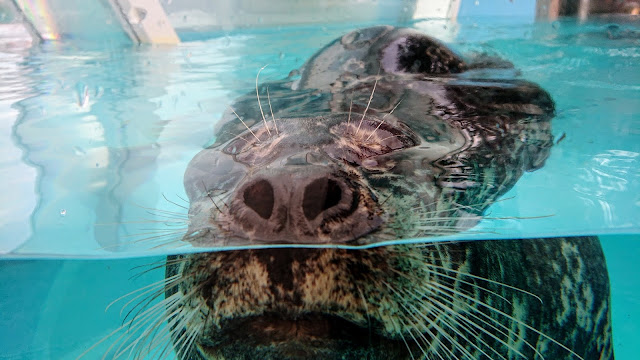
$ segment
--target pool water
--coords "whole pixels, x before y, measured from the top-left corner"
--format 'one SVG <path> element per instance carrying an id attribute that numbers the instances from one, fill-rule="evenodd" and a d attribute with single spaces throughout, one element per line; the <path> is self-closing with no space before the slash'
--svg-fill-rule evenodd
<path id="1" fill-rule="evenodd" d="M 361 26 L 346 26 L 267 29 L 229 33 L 182 33 L 183 43 L 174 47 L 112 44 L 47 43 L 34 47 L 2 39 L 0 45 L 0 174 L 5 185 L 0 191 L 0 307 L 0 359 L 73 359 L 120 325 L 125 314 L 120 315 L 120 303 L 105 311 L 106 306 L 120 296 L 164 277 L 163 269 L 152 270 L 132 279 L 142 265 L 162 261 L 163 254 L 194 250 L 177 241 L 183 224 L 166 216 L 183 212 L 182 176 L 189 160 L 212 140 L 214 124 L 235 98 L 253 90 L 258 70 L 268 64 L 259 77 L 261 82 L 280 79 L 303 64 L 316 50 L 339 35 Z M 541 84 L 555 99 L 557 114 L 552 124 L 557 143 L 543 169 L 524 175 L 504 199 L 490 207 L 491 217 L 481 222 L 474 232 L 459 234 L 457 238 L 499 238 L 599 234 L 609 263 L 612 291 L 616 358 L 633 360 L 640 351 L 640 286 L 634 262 L 640 255 L 640 26 L 599 20 L 581 24 L 571 20 L 534 24 L 463 19 L 457 24 L 440 21 L 421 21 L 410 25 L 444 40 L 462 54 L 485 53 L 511 60 L 522 78 Z M 102 342 L 86 358 L 96 358 L 109 347 Z M 492 76 L 513 76 L 513 72 Z"/>

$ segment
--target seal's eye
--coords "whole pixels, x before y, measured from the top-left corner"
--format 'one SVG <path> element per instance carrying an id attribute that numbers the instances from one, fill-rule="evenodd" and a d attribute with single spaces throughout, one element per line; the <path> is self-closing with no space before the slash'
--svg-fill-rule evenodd
<path id="1" fill-rule="evenodd" d="M 415 136 L 408 131 L 395 126 L 390 125 L 379 119 L 364 119 L 362 122 L 358 121 L 338 124 L 330 129 L 331 134 L 336 135 L 337 141 L 326 148 L 327 153 L 334 158 L 340 159 L 352 163 L 360 165 L 366 159 L 415 146 L 419 143 Z"/>

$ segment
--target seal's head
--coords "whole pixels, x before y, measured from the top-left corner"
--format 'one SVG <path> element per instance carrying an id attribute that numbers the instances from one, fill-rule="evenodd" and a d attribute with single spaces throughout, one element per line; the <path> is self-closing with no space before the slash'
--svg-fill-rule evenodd
<path id="1" fill-rule="evenodd" d="M 324 48 L 304 66 L 298 80 L 265 85 L 257 91 L 264 108 L 260 107 L 254 95 L 239 100 L 219 126 L 215 144 L 199 153 L 190 163 L 185 176 L 185 185 L 190 201 L 190 227 L 186 240 L 200 246 L 257 243 L 340 243 L 367 244 L 384 240 L 454 233 L 472 226 L 487 206 L 511 187 L 524 171 L 539 168 L 548 155 L 552 140 L 549 123 L 555 107 L 548 94 L 534 83 L 518 80 L 476 79 L 466 63 L 447 48 L 431 38 L 409 30 L 378 27 L 348 34 Z"/>
<path id="2" fill-rule="evenodd" d="M 189 230 L 183 239 L 197 246 L 268 244 L 370 244 L 385 240 L 454 233 L 471 227 L 489 204 L 512 187 L 523 172 L 543 166 L 552 142 L 549 123 L 555 108 L 547 92 L 531 82 L 495 78 L 472 68 L 502 65 L 492 60 L 471 66 L 436 40 L 410 30 L 378 27 L 350 33 L 328 45 L 309 60 L 297 78 L 257 87 L 258 99 L 253 95 L 237 100 L 218 128 L 216 142 L 193 158 L 184 177 L 189 200 Z M 570 340 L 563 334 L 557 338 L 570 347 L 585 343 L 596 343 L 582 354 L 599 354 L 609 341 L 595 341 L 595 324 L 563 309 L 581 301 L 581 288 L 566 289 L 567 301 L 557 303 L 552 289 L 537 297 L 508 283 L 530 290 L 538 286 L 534 279 L 551 281 L 561 275 L 551 271 L 580 256 L 582 244 L 560 251 L 560 241 L 548 244 L 515 241 L 493 246 L 486 242 L 383 246 L 360 250 L 284 248 L 225 251 L 170 257 L 167 262 L 166 311 L 176 350 L 185 359 L 376 359 L 447 358 L 537 358 L 543 351 L 546 358 L 566 358 L 570 351 L 542 332 L 564 328 L 553 318 L 577 324 Z M 590 284 L 590 304 L 607 304 L 602 284 Z M 592 261 L 576 279 L 589 279 L 590 265 L 598 272 L 601 262 Z M 553 266 L 536 263 L 541 259 L 559 262 Z M 597 246 L 587 240 L 586 249 Z M 539 299 L 549 306 L 543 311 Z M 524 266 L 531 277 L 523 276 Z"/>

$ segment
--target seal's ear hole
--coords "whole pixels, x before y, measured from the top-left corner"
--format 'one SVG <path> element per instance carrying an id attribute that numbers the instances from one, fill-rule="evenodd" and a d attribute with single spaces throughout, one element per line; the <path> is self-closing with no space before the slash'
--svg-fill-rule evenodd
<path id="1" fill-rule="evenodd" d="M 265 219 L 269 219 L 273 211 L 274 203 L 274 190 L 267 180 L 261 180 L 247 187 L 244 192 L 244 201 L 246 205 L 257 213 L 261 217 Z"/>
<path id="2" fill-rule="evenodd" d="M 305 187 L 302 206 L 305 217 L 309 220 L 313 220 L 324 211 L 337 205 L 342 198 L 342 190 L 338 183 L 334 180 L 326 178 L 318 178 Z"/>

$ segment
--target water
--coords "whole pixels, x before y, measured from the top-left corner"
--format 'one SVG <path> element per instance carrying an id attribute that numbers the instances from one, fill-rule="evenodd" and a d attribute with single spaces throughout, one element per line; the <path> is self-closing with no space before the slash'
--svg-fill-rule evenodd
<path id="1" fill-rule="evenodd" d="M 148 208 L 180 211 L 182 178 L 187 163 L 212 137 L 214 123 L 234 98 L 253 90 L 256 72 L 264 65 L 260 81 L 278 80 L 300 65 L 322 45 L 355 27 L 330 27 L 322 28 L 288 28 L 230 33 L 182 34 L 187 41 L 176 47 L 111 45 L 99 48 L 86 44 L 49 43 L 33 49 L 6 39 L 0 45 L 0 150 L 3 154 L 0 172 L 5 185 L 0 191 L 0 255 L 17 259 L 0 261 L 1 329 L 13 329 L 0 335 L 0 358 L 71 359 L 120 325 L 119 304 L 105 313 L 105 307 L 119 296 L 164 277 L 162 269 L 131 280 L 135 267 L 163 259 L 158 255 L 191 249 L 162 246 L 169 238 L 141 241 L 156 229 L 174 224 L 140 224 L 140 221 L 162 219 L 158 211 L 149 213 Z M 524 78 L 536 82 L 552 94 L 558 109 L 552 127 L 558 142 L 544 168 L 522 177 L 506 198 L 490 207 L 492 220 L 483 221 L 477 229 L 492 231 L 482 237 L 515 237 L 590 234 L 611 234 L 601 237 L 609 264 L 612 289 L 615 345 L 618 359 L 632 359 L 639 351 L 640 295 L 634 260 L 640 257 L 640 89 L 640 28 L 627 23 L 612 28 L 608 22 L 576 23 L 570 20 L 541 24 L 518 24 L 476 20 L 456 24 L 430 21 L 418 22 L 412 26 L 444 39 L 461 53 L 486 52 L 511 60 Z M 108 260 L 64 260 L 68 258 L 112 258 Z M 473 239 L 473 232 L 461 236 Z M 503 219 L 516 216 L 530 219 Z"/>

